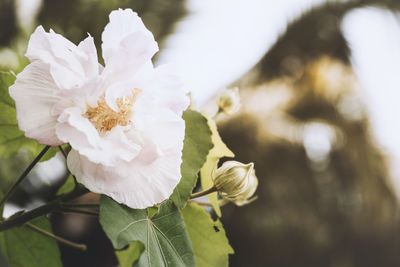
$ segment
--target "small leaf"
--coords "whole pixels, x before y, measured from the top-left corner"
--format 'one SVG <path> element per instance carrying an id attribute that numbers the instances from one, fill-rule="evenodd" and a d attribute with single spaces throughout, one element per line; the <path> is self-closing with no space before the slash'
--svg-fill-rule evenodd
<path id="1" fill-rule="evenodd" d="M 166 202 L 160 206 L 159 211 L 154 217 L 149 218 L 147 209 L 142 210 L 129 208 L 119 204 L 108 197 L 102 196 L 100 200 L 100 222 L 105 232 L 115 248 L 120 249 L 129 244 L 135 241 L 140 241 L 145 245 L 145 249 L 135 266 L 152 266 L 156 267 L 161 266 L 195 266 L 194 255 L 181 213 L 171 201 Z"/>
<path id="2" fill-rule="evenodd" d="M 137 261 L 144 250 L 145 248 L 142 242 L 137 241 L 131 244 L 130 244 L 128 248 L 124 250 L 118 251 L 116 251 L 116 256 L 117 256 L 120 267 L 132 267 L 133 263 Z"/>
<path id="3" fill-rule="evenodd" d="M 44 147 L 45 146 L 38 143 L 38 142 L 32 139 L 25 137 L 24 132 L 19 129 L 18 124 L 16 117 L 16 113 L 14 101 L 12 99 L 9 94 L 8 89 L 15 81 L 15 77 L 12 73 L 0 72 L 0 142 L 0 158 L 8 158 L 12 156 L 22 148 L 27 149 L 32 152 L 33 156 L 37 156 Z M 49 159 L 51 155 L 55 155 L 56 154 L 49 151 L 45 154 L 50 153 L 46 158 Z"/>
<path id="4" fill-rule="evenodd" d="M 208 126 L 206 118 L 198 112 L 190 110 L 188 110 L 183 113 L 183 118 L 186 124 L 184 144 L 182 156 L 181 173 L 182 177 L 178 185 L 175 189 L 171 197 L 172 201 L 180 208 L 184 207 L 194 188 L 198 177 L 198 173 L 205 162 L 208 154 L 213 145 L 211 139 L 211 132 Z"/>
<path id="5" fill-rule="evenodd" d="M 214 147 L 210 151 L 207 157 L 206 163 L 203 166 L 200 171 L 201 181 L 202 188 L 205 190 L 213 186 L 213 182 L 211 177 L 214 168 L 216 168 L 220 158 L 225 157 L 234 157 L 233 153 L 225 144 L 222 140 L 218 132 L 217 127 L 214 120 L 208 118 L 208 125 L 211 130 L 212 134 L 212 140 Z M 216 192 L 207 195 L 217 215 L 221 218 L 221 213 L 220 208 L 218 204 L 218 193 Z"/>
<path id="6" fill-rule="evenodd" d="M 56 147 L 51 147 L 44 155 L 40 160 L 40 162 L 43 162 L 49 160 L 55 156 L 58 151 L 58 148 Z M 34 156 L 36 156 L 35 154 Z"/>
<path id="7" fill-rule="evenodd" d="M 6 259 L 6 258 L 0 250 L 0 266 L 5 267 L 9 267 L 9 265 Z"/>
<path id="8" fill-rule="evenodd" d="M 59 249 L 56 241 L 37 232 L 25 226 L 21 226 L 19 227 L 15 227 L 0 233 L 0 244 L 2 251 L 8 262 L 10 267 L 37 267 L 50 266 L 55 267 L 62 266 Z M 49 221 L 44 217 L 40 217 L 30 222 L 44 230 L 51 232 L 51 226 Z"/>
<path id="9" fill-rule="evenodd" d="M 155 207 L 151 207 L 147 208 L 148 213 L 148 217 L 151 218 L 159 212 L 159 209 Z"/>
<path id="10" fill-rule="evenodd" d="M 198 267 L 217 267 L 228 266 L 229 262 L 228 254 L 233 254 L 234 252 L 230 245 L 226 236 L 224 228 L 219 220 L 213 221 L 208 213 L 203 208 L 196 204 L 188 204 L 182 211 L 187 230 L 189 234 L 195 254 L 195 259 Z"/>
<path id="11" fill-rule="evenodd" d="M 75 187 L 75 183 L 74 179 L 71 174 L 70 174 L 64 183 L 58 190 L 56 194 L 56 195 L 60 195 L 68 193 L 72 191 Z"/>

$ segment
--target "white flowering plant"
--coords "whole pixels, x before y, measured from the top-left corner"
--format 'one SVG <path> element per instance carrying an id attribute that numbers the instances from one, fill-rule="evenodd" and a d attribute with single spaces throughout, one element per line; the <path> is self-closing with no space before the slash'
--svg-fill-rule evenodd
<path id="1" fill-rule="evenodd" d="M 222 141 L 212 118 L 190 109 L 188 94 L 171 66 L 153 67 L 152 57 L 158 50 L 158 45 L 137 14 L 129 9 L 111 11 L 110 20 L 103 31 L 101 48 L 104 66 L 99 63 L 93 38 L 89 36 L 77 45 L 51 30 L 47 33 L 40 25 L 31 35 L 26 54 L 30 62 L 18 75 L 8 72 L 0 72 L 0 157 L 9 158 L 22 149 L 27 149 L 37 156 L 11 187 L 0 190 L 2 208 L 38 161 L 52 157 L 58 150 L 65 156 L 70 176 L 50 202 L 28 211 L 22 211 L 0 221 L 0 248 L 10 266 L 62 266 L 56 241 L 80 249 L 86 249 L 85 245 L 66 240 L 53 234 L 47 216 L 56 211 L 84 213 L 97 216 L 104 231 L 114 247 L 120 266 L 228 266 L 228 254 L 233 253 L 220 221 L 213 220 L 204 206 L 212 207 L 217 215 L 221 217 L 220 205 L 230 201 L 242 205 L 251 200 L 258 183 L 253 166 L 234 162 L 216 169 L 219 158 L 235 156 Z M 237 88 L 233 93 L 226 93 L 222 98 L 224 102 L 219 107 L 220 112 L 237 109 L 239 103 Z M 101 195 L 99 203 L 83 203 L 75 201 L 90 191 Z M 202 191 L 193 193 L 200 173 Z M 195 199 L 207 195 L 209 202 L 200 202 Z"/>

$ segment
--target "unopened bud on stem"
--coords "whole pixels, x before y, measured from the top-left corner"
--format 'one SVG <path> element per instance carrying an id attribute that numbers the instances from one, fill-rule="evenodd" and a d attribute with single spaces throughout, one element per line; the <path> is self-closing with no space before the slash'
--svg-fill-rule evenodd
<path id="1" fill-rule="evenodd" d="M 239 89 L 237 87 L 229 89 L 225 89 L 220 95 L 218 99 L 218 105 L 219 111 L 224 113 L 228 115 L 232 115 L 233 113 L 237 112 L 240 107 L 240 100 Z"/>
<path id="2" fill-rule="evenodd" d="M 215 172 L 213 176 L 213 180 L 216 187 L 222 197 L 229 200 L 233 202 L 238 206 L 242 206 L 251 202 L 257 198 L 255 197 L 251 198 L 255 192 L 257 188 L 258 184 L 258 180 L 256 176 L 255 177 L 254 165 L 253 163 L 245 164 L 235 161 L 227 161 L 219 168 Z"/>

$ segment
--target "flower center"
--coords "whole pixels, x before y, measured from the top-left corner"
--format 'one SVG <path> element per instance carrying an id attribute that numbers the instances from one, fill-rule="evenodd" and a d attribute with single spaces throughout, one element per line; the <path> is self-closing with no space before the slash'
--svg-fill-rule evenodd
<path id="1" fill-rule="evenodd" d="M 130 117 L 132 112 L 132 108 L 137 96 L 142 90 L 135 88 L 130 95 L 123 97 L 117 98 L 116 105 L 119 111 L 116 111 L 109 107 L 106 102 L 105 99 L 97 101 L 97 107 L 88 106 L 86 113 L 83 115 L 92 123 L 99 133 L 103 133 L 110 130 L 118 125 L 122 126 L 126 126 L 131 124 Z"/>

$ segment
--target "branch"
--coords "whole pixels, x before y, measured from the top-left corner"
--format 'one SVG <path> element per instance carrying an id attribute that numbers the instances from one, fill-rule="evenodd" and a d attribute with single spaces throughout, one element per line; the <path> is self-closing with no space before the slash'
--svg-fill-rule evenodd
<path id="1" fill-rule="evenodd" d="M 33 219 L 49 213 L 56 210 L 60 208 L 61 202 L 71 200 L 83 195 L 89 192 L 85 187 L 78 186 L 71 192 L 61 196 L 46 204 L 37 208 L 21 214 L 22 215 L 12 216 L 4 221 L 0 221 L 0 232 L 8 229 L 12 227 L 21 225 Z"/>
<path id="2" fill-rule="evenodd" d="M 57 147 L 59 148 L 59 149 L 63 155 L 65 159 L 67 158 L 67 154 L 64 149 L 63 149 L 61 145 Z"/>
<path id="3" fill-rule="evenodd" d="M 79 209 L 70 208 L 62 207 L 61 210 L 62 211 L 65 213 L 75 213 L 88 215 L 97 216 L 100 214 L 97 212 L 91 211 Z"/>
<path id="4" fill-rule="evenodd" d="M 204 202 L 193 200 L 188 200 L 188 203 L 193 203 L 201 206 L 212 207 L 212 203 L 208 202 Z M 228 202 L 229 204 L 229 201 L 225 199 L 219 199 L 218 201 L 218 205 L 221 207 L 227 204 Z"/>
<path id="5" fill-rule="evenodd" d="M 46 146 L 36 157 L 31 163 L 25 170 L 17 180 L 14 184 L 0 201 L 0 206 L 2 206 L 11 196 L 14 192 L 17 187 L 24 179 L 33 168 L 50 148 L 50 146 Z"/>
<path id="6" fill-rule="evenodd" d="M 192 199 L 207 195 L 208 194 L 212 193 L 217 191 L 217 189 L 214 184 L 214 186 L 206 190 L 199 192 L 191 194 L 190 199 Z"/>
<path id="7" fill-rule="evenodd" d="M 71 247 L 85 251 L 87 248 L 88 247 L 84 244 L 79 244 L 65 239 L 52 233 L 46 231 L 28 222 L 24 224 L 33 230 L 50 238 L 52 238 L 61 243 Z"/>
<path id="8" fill-rule="evenodd" d="M 62 203 L 62 206 L 68 208 L 99 208 L 99 203 Z"/>
<path id="9" fill-rule="evenodd" d="M 63 149 L 61 145 L 57 147 L 59 148 L 59 149 L 63 155 L 65 159 L 66 161 L 68 156 L 67 154 L 64 149 Z M 76 177 L 71 173 L 72 178 L 73 176 L 75 187 L 79 185 L 78 184 Z"/>

